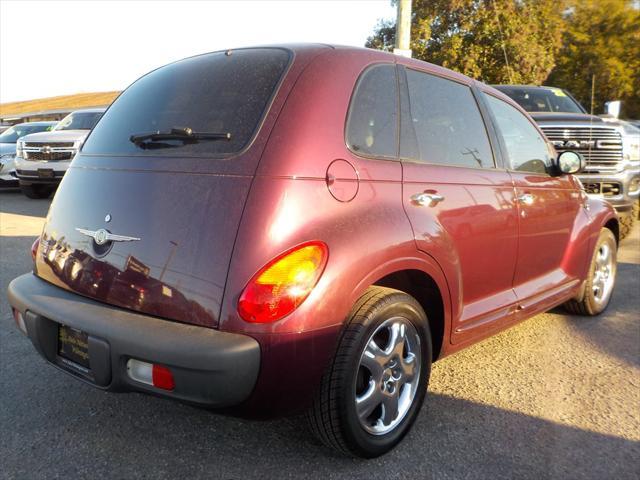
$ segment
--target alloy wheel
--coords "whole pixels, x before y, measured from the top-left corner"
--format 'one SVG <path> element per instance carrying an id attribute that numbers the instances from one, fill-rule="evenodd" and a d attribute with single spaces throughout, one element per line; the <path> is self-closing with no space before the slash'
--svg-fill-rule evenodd
<path id="1" fill-rule="evenodd" d="M 394 429 L 402 420 L 409 410 L 415 397 L 420 378 L 421 356 L 420 337 L 414 325 L 407 318 L 395 317 L 384 321 L 371 335 L 361 356 L 356 381 L 355 406 L 359 421 L 364 430 L 373 435 L 383 435 Z"/>

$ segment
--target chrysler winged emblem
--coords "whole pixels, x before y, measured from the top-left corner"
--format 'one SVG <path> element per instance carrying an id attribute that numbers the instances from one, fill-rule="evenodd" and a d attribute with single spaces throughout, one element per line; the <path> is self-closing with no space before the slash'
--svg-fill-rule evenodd
<path id="1" fill-rule="evenodd" d="M 140 238 L 128 236 L 113 234 L 104 229 L 99 229 L 95 231 L 79 228 L 75 228 L 75 230 L 82 234 L 92 238 L 97 245 L 103 245 L 108 242 L 122 242 L 137 241 L 141 240 Z"/>

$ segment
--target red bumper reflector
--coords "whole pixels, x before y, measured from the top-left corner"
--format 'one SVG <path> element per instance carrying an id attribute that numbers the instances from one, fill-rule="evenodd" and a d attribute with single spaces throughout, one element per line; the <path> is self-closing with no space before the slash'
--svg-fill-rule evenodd
<path id="1" fill-rule="evenodd" d="M 166 367 L 157 364 L 153 364 L 152 373 L 152 382 L 155 387 L 162 389 L 171 391 L 175 388 L 175 384 L 173 376 L 171 371 Z"/>
<path id="2" fill-rule="evenodd" d="M 172 391 L 175 387 L 175 383 L 173 375 L 170 369 L 162 365 L 150 363 L 135 359 L 129 359 L 127 363 L 127 372 L 129 377 L 134 380 L 163 390 Z"/>

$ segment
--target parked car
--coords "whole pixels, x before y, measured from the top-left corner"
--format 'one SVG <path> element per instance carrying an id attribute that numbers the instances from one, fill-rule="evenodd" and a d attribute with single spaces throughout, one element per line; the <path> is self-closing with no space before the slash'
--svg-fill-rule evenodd
<path id="1" fill-rule="evenodd" d="M 15 170 L 15 164 L 16 144 L 19 138 L 32 133 L 47 131 L 51 130 L 58 122 L 29 122 L 17 124 L 9 128 L 0 134 L 0 187 L 14 187 L 18 186 L 17 176 Z"/>
<path id="2" fill-rule="evenodd" d="M 17 325 L 49 363 L 80 380 L 108 391 L 138 391 L 250 416 L 272 416 L 307 410 L 311 428 L 326 444 L 348 454 L 372 458 L 393 448 L 411 428 L 425 397 L 432 362 L 561 303 L 581 315 L 597 315 L 607 307 L 615 284 L 618 219 L 610 204 L 586 195 L 572 172 L 579 172 L 583 157 L 570 151 L 558 155 L 525 111 L 499 91 L 445 68 L 379 51 L 320 45 L 236 49 L 197 56 L 162 67 L 136 81 L 116 100 L 90 134 L 61 183 L 40 238 L 33 246 L 34 271 L 10 282 L 9 298 Z"/>
<path id="3" fill-rule="evenodd" d="M 631 230 L 640 212 L 640 130 L 629 123 L 610 116 L 596 116 L 588 114 L 584 108 L 569 92 L 560 88 L 512 85 L 495 85 L 494 87 L 511 97 L 529 112 L 559 152 L 570 150 L 582 153 L 586 159 L 586 169 L 578 176 L 588 194 L 604 198 L 611 203 L 620 215 L 620 237 L 624 238 Z M 620 102 L 611 102 L 616 104 L 619 113 Z"/>
<path id="4" fill-rule="evenodd" d="M 85 109 L 75 111 L 64 118 L 49 132 L 34 133 L 23 137 L 17 141 L 15 166 L 20 188 L 28 198 L 45 198 L 49 196 L 60 182 L 68 168 L 71 161 L 89 133 L 102 115 L 105 109 Z"/>

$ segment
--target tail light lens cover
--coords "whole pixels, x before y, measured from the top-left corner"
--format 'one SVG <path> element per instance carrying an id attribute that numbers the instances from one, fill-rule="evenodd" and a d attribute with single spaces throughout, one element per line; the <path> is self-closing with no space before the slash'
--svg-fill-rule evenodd
<path id="1" fill-rule="evenodd" d="M 245 321 L 255 323 L 267 323 L 277 321 L 295 310 L 306 299 L 318 282 L 325 268 L 328 257 L 328 247 L 324 242 L 314 241 L 299 245 L 277 257 L 262 268 L 249 282 L 241 294 L 238 304 L 238 310 L 240 315 Z"/>

